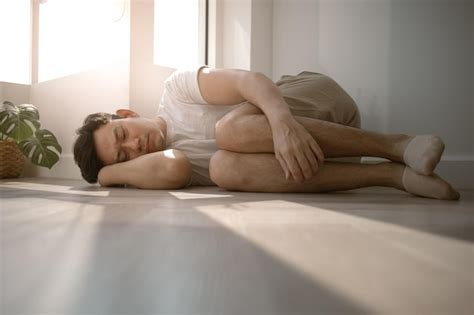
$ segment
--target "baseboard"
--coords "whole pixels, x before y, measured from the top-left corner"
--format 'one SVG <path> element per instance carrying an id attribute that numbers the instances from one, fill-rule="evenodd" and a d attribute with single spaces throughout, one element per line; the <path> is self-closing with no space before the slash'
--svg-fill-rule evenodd
<path id="1" fill-rule="evenodd" d="M 457 189 L 463 190 L 474 189 L 474 157 L 466 156 L 446 156 L 441 160 L 436 169 L 435 172 L 453 185 Z M 75 163 L 72 154 L 63 154 L 58 162 L 51 170 L 44 168 L 37 167 L 32 165 L 27 165 L 23 176 L 36 177 L 58 178 L 67 179 L 82 179 L 79 169 Z M 364 157 L 362 160 L 363 163 L 379 163 L 386 160 L 378 158 L 372 158 Z"/>
<path id="2" fill-rule="evenodd" d="M 82 179 L 79 168 L 76 165 L 72 154 L 62 154 L 57 164 L 54 165 L 52 169 L 48 169 L 43 167 L 38 167 L 28 162 L 23 173 L 23 176 L 28 177 L 41 177 L 50 178 L 73 179 Z"/>

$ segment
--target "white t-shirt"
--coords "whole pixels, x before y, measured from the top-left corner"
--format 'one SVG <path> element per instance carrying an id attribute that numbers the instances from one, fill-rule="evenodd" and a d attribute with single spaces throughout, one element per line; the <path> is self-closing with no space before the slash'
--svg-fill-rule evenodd
<path id="1" fill-rule="evenodd" d="M 157 115 L 161 116 L 167 123 L 167 148 L 177 149 L 186 154 L 192 166 L 193 173 L 190 185 L 216 185 L 210 180 L 209 171 L 209 163 L 212 156 L 217 150 L 215 138 L 215 125 L 218 120 L 239 104 L 230 106 L 210 105 L 204 100 L 201 94 L 198 83 L 198 72 L 203 66 L 196 69 L 186 70 L 176 70 L 165 82 L 164 91 L 158 109 Z"/>

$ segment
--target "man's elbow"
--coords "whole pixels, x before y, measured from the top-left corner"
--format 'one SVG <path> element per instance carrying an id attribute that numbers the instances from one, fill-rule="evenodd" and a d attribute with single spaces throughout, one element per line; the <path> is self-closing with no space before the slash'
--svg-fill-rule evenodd
<path id="1" fill-rule="evenodd" d="M 263 80 L 269 79 L 266 75 L 261 72 L 250 71 L 246 71 L 241 73 L 241 75 L 238 82 L 238 87 L 240 91 L 245 93 L 248 89 L 254 89 L 254 88 L 259 86 L 258 84 Z"/>
<path id="2" fill-rule="evenodd" d="M 97 178 L 97 180 L 100 186 L 105 187 L 113 186 L 115 184 L 112 179 L 111 177 L 112 173 L 109 171 L 110 167 L 102 167 L 99 172 Z"/>
<path id="3" fill-rule="evenodd" d="M 191 163 L 189 161 L 187 157 L 182 151 L 176 150 L 171 149 L 164 152 L 165 156 L 169 159 L 169 163 L 167 163 L 166 170 L 164 170 L 159 167 L 156 170 L 156 172 L 166 172 L 169 184 L 169 189 L 177 189 L 187 187 L 191 179 L 192 171 Z"/>

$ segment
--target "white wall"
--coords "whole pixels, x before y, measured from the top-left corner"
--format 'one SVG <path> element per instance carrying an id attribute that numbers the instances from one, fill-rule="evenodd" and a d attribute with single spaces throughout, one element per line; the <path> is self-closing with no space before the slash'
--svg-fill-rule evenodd
<path id="1" fill-rule="evenodd" d="M 277 79 L 282 73 L 295 74 L 304 69 L 325 73 L 340 83 L 357 102 L 361 111 L 363 128 L 384 132 L 416 134 L 433 133 L 440 135 L 446 141 L 446 150 L 443 159 L 445 165 L 455 161 L 457 165 L 465 165 L 455 172 L 461 173 L 472 172 L 474 160 L 473 138 L 474 76 L 473 58 L 474 54 L 474 1 L 467 0 L 274 0 L 273 39 L 273 79 Z M 466 175 L 461 186 L 468 185 Z"/>
<path id="2" fill-rule="evenodd" d="M 63 149 L 59 162 L 50 170 L 43 168 L 27 165 L 24 176 L 36 176 L 70 178 L 81 178 L 79 170 L 73 161 L 72 149 L 73 143 L 76 137 L 75 130 L 82 125 L 83 120 L 88 114 L 101 111 L 112 112 L 119 107 L 129 108 L 129 41 L 130 7 L 126 0 L 125 10 L 122 18 L 116 22 L 127 27 L 118 27 L 110 30 L 104 37 L 119 39 L 121 50 L 116 52 L 122 59 L 97 67 L 93 70 L 89 70 L 42 82 L 36 82 L 30 85 L 22 85 L 6 83 L 2 83 L 2 90 L 3 98 L 18 103 L 31 103 L 38 107 L 40 113 L 41 127 L 51 130 L 57 137 Z M 110 56 L 112 60 L 117 60 L 114 56 Z"/>
<path id="3" fill-rule="evenodd" d="M 436 132 L 441 134 L 447 143 L 447 154 L 454 157 L 473 156 L 472 91 L 473 81 L 471 65 L 474 57 L 471 28 L 474 17 L 474 2 L 465 0 L 431 0 L 429 3 L 425 1 L 401 2 L 393 1 L 391 4 L 388 70 L 389 99 L 387 128 L 394 131 L 403 130 L 414 133 L 427 132 Z"/>
<path id="4" fill-rule="evenodd" d="M 66 178 L 81 178 L 79 169 L 75 166 L 72 153 L 73 143 L 76 137 L 75 130 L 82 125 L 84 119 L 88 114 L 101 111 L 108 112 L 113 112 L 119 107 L 128 108 L 129 96 L 129 62 L 122 62 L 113 64 L 96 69 L 54 80 L 33 84 L 31 90 L 30 102 L 38 107 L 40 111 L 42 127 L 51 130 L 57 137 L 63 149 L 60 161 L 50 170 L 45 168 L 31 167 L 27 170 L 26 175 Z"/>
<path id="5" fill-rule="evenodd" d="M 273 0 L 273 8 L 272 33 L 273 39 L 272 76 L 273 80 L 277 80 L 284 74 L 296 74 L 304 70 L 320 70 L 318 64 L 318 14 L 319 2 L 316 0 Z"/>
<path id="6" fill-rule="evenodd" d="M 259 0 L 257 1 L 252 1 L 251 24 L 251 30 L 250 65 L 250 69 L 253 71 L 262 72 L 271 78 L 273 70 L 273 0 Z"/>
<path id="7" fill-rule="evenodd" d="M 19 84 L 3 82 L 0 82 L 0 101 L 9 101 L 17 105 L 26 103 L 30 103 L 30 86 L 28 85 Z"/>
<path id="8" fill-rule="evenodd" d="M 220 29 L 218 41 L 219 41 L 220 63 L 217 64 L 218 67 L 229 68 L 236 68 L 250 70 L 251 66 L 251 32 L 252 10 L 252 0 L 225 0 L 218 3 L 217 11 L 220 15 L 219 20 L 218 29 Z"/>
<path id="9" fill-rule="evenodd" d="M 386 86 L 388 45 L 387 41 L 387 1 L 381 0 L 364 1 L 358 0 L 323 0 L 319 1 L 297 0 L 275 0 L 274 9 L 274 24 L 273 79 L 277 80 L 282 74 L 296 74 L 304 70 L 320 72 L 330 76 L 340 83 L 356 101 L 360 108 L 363 119 L 363 128 L 387 132 L 386 124 L 387 96 Z"/>

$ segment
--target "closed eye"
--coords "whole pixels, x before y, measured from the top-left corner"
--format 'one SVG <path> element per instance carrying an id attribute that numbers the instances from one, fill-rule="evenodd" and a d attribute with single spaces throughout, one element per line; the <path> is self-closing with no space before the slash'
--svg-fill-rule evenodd
<path id="1" fill-rule="evenodd" d="M 118 137 L 120 141 L 124 141 L 125 139 L 125 132 L 123 127 L 121 127 L 117 130 L 119 130 L 119 134 Z"/>
<path id="2" fill-rule="evenodd" d="M 123 142 L 126 138 L 127 134 L 126 136 L 125 128 L 122 126 L 115 128 L 115 133 L 116 141 L 119 142 Z M 116 162 L 123 162 L 127 160 L 128 160 L 128 158 L 127 154 L 124 150 L 120 150 L 117 154 Z"/>

